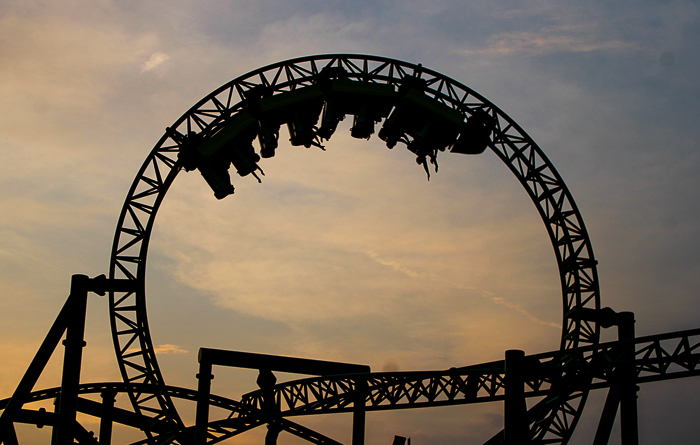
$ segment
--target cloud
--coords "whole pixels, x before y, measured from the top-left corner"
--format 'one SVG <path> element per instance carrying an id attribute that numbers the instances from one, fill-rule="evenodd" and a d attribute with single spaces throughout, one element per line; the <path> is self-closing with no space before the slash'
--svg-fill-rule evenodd
<path id="1" fill-rule="evenodd" d="M 394 269 L 411 277 L 417 277 L 418 273 L 404 267 L 395 261 L 385 260 L 381 259 L 376 252 L 372 251 L 368 251 L 365 253 L 373 259 L 373 260 L 382 265 L 391 267 Z"/>
<path id="2" fill-rule="evenodd" d="M 4 107 L 0 121 L 2 208 L 0 262 L 3 272 L 0 331 L 8 361 L 0 381 L 17 382 L 37 345 L 63 301 L 71 272 L 103 272 L 122 197 L 145 154 L 167 126 L 208 91 L 251 69 L 299 55 L 346 51 L 378 54 L 423 64 L 466 83 L 496 102 L 538 141 L 563 175 L 583 212 L 599 260 L 603 305 L 636 312 L 640 334 L 696 326 L 698 275 L 698 196 L 697 127 L 697 8 L 688 2 L 625 4 L 535 2 L 516 12 L 500 1 L 483 6 L 413 0 L 404 4 L 375 2 L 199 3 L 195 6 L 76 1 L 68 5 L 36 4 L 43 14 L 0 14 L 0 92 Z M 284 146 L 273 160 L 263 160 L 264 184 L 235 177 L 236 195 L 218 203 L 198 173 L 180 174 L 161 209 L 149 252 L 149 286 L 162 286 L 148 295 L 152 330 L 165 336 L 156 350 L 178 381 L 191 385 L 195 364 L 183 345 L 205 345 L 372 364 L 373 369 L 431 369 L 502 358 L 502 350 L 516 348 L 530 352 L 556 349 L 562 302 L 556 265 L 542 223 L 519 186 L 493 154 L 476 157 L 441 156 L 441 170 L 429 184 L 407 150 L 386 150 L 375 136 L 370 143 L 334 136 L 325 154 Z M 436 429 L 464 434 L 465 417 L 459 409 L 453 424 L 443 412 L 419 411 L 427 433 L 382 425 L 390 433 L 407 430 L 418 441 L 450 444 L 472 442 L 463 438 L 436 440 Z M 502 417 L 480 417 L 483 427 L 470 415 L 466 421 L 487 439 L 502 427 Z M 181 322 L 162 322 L 173 313 L 178 321 L 199 317 L 206 329 L 183 329 Z M 106 299 L 94 299 L 89 310 L 106 310 Z M 12 336 L 30 333 L 35 341 L 13 343 Z M 107 335 L 87 342 L 112 348 Z M 182 293 L 175 305 L 170 288 Z M 454 48 L 471 57 L 455 57 Z"/>
<path id="3" fill-rule="evenodd" d="M 87 141 L 102 130 L 114 128 L 115 123 L 112 119 L 114 111 L 106 105 L 115 97 L 122 97 L 121 105 L 132 92 L 118 90 L 138 73 L 138 63 L 150 52 L 155 40 L 152 35 L 131 35 L 119 26 L 110 23 L 97 27 L 87 23 L 77 23 L 60 17 L 38 18 L 31 20 L 9 15 L 0 18 L 0 42 L 13 42 L 0 45 L 0 94 L 3 98 L 0 113 L 0 132 L 3 136 L 3 149 L 9 145 L 17 147 L 18 156 L 27 157 L 37 152 L 36 157 L 51 158 L 47 154 L 59 152 L 64 156 L 52 157 L 53 162 L 65 160 L 65 156 L 83 156 L 94 147 Z M 66 160 L 68 164 L 74 164 L 74 158 Z"/>
<path id="4" fill-rule="evenodd" d="M 496 304 L 504 306 L 521 314 L 525 316 L 532 321 L 538 324 L 558 329 L 560 330 L 562 328 L 561 324 L 550 322 L 545 321 L 535 316 L 521 306 L 521 305 L 509 302 L 500 297 L 495 297 L 486 295 Z"/>
<path id="5" fill-rule="evenodd" d="M 186 354 L 190 352 L 184 349 L 178 345 L 168 344 L 161 344 L 163 345 L 158 345 L 154 347 L 154 352 L 157 354 L 177 354 L 175 355 Z M 130 348 L 125 352 L 130 353 L 136 352 L 138 350 L 135 348 Z"/>
<path id="6" fill-rule="evenodd" d="M 160 52 L 154 52 L 150 57 L 142 66 L 141 73 L 147 72 L 152 70 L 166 62 L 170 57 L 168 54 Z"/>
<path id="7" fill-rule="evenodd" d="M 638 46 L 634 43 L 603 36 L 591 30 L 563 27 L 531 31 L 509 31 L 491 36 L 484 48 L 476 49 L 470 49 L 462 51 L 465 55 L 478 54 L 497 57 L 517 54 L 536 55 L 565 52 L 572 53 L 582 53 L 598 51 L 603 52 L 622 52 L 639 50 Z"/>
<path id="8" fill-rule="evenodd" d="M 185 354 L 190 352 L 186 350 L 177 345 L 168 344 L 159 345 L 153 348 L 156 354 Z"/>

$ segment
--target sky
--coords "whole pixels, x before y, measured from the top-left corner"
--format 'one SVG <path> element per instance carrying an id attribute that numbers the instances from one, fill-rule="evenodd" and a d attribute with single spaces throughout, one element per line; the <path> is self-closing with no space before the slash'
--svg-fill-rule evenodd
<path id="1" fill-rule="evenodd" d="M 635 313 L 638 336 L 700 327 L 700 175 L 700 3 L 685 1 L 527 1 L 458 2 L 440 1 L 146 1 L 3 1 L 0 6 L 0 357 L 0 398 L 10 396 L 66 298 L 72 274 L 107 274 L 112 240 L 123 200 L 141 164 L 168 126 L 199 100 L 224 83 L 259 67 L 300 56 L 328 53 L 372 54 L 425 65 L 474 89 L 507 113 L 539 144 L 565 180 L 583 216 L 599 265 L 602 305 Z M 234 176 L 235 194 L 217 202 L 198 172 L 180 173 L 160 209 L 149 252 L 146 294 L 151 332 L 167 384 L 195 388 L 198 348 L 209 347 L 366 364 L 375 371 L 443 369 L 503 358 L 506 349 L 522 349 L 528 354 L 558 349 L 563 308 L 555 258 L 544 226 L 523 188 L 492 152 L 472 157 L 445 153 L 430 182 L 406 149 L 388 150 L 375 136 L 368 141 L 351 138 L 346 120 L 323 151 L 282 144 L 275 158 L 262 160 L 263 182 Z M 394 434 L 411 437 L 414 444 L 482 443 L 503 427 L 501 404 L 368 414 L 367 444 L 390 444 Z M 686 379 L 643 385 L 639 394 L 640 444 L 694 443 L 699 433 L 700 381 Z M 90 296 L 82 381 L 119 381 L 105 297 Z M 256 388 L 254 372 L 217 369 L 213 392 L 235 398 Z M 593 392 L 571 444 L 591 443 L 605 394 Z M 299 421 L 348 444 L 350 418 L 319 416 Z M 17 432 L 26 444 L 47 440 L 48 428 L 21 427 Z M 36 387 L 60 385 L 60 353 Z M 253 431 L 230 443 L 261 443 L 263 431 Z M 133 431 L 117 429 L 115 444 L 138 439 Z M 181 407 L 186 424 L 194 421 L 192 406 Z M 279 443 L 300 443 L 283 433 Z"/>

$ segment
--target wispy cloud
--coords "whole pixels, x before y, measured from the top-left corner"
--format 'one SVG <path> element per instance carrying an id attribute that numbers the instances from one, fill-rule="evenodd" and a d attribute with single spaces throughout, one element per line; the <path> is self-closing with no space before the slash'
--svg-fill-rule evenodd
<path id="1" fill-rule="evenodd" d="M 157 354 L 185 354 L 189 352 L 177 345 L 168 344 L 165 344 L 154 347 L 154 352 Z"/>
<path id="2" fill-rule="evenodd" d="M 376 252 L 372 251 L 367 251 L 366 254 L 371 258 L 378 263 L 382 265 L 391 267 L 394 269 L 411 277 L 417 277 L 419 274 L 416 272 L 406 268 L 402 266 L 398 262 L 391 260 L 385 260 L 380 258 Z"/>
<path id="3" fill-rule="evenodd" d="M 569 53 L 583 53 L 596 51 L 607 52 L 614 52 L 633 51 L 639 49 L 635 44 L 604 35 L 590 28 L 584 27 L 557 27 L 553 28 L 547 28 L 535 31 L 509 31 L 492 36 L 485 47 L 476 49 L 468 49 L 461 52 L 465 54 L 479 54 L 489 56 L 506 56 L 518 53 L 528 54 Z"/>
<path id="4" fill-rule="evenodd" d="M 150 57 L 143 65 L 142 68 L 141 73 L 147 72 L 152 70 L 161 65 L 165 62 L 171 58 L 168 54 L 160 52 L 154 52 Z"/>
<path id="5" fill-rule="evenodd" d="M 494 304 L 500 305 L 517 312 L 523 315 L 529 319 L 533 322 L 541 325 L 550 327 L 558 329 L 562 328 L 561 324 L 546 321 L 539 318 L 535 316 L 521 306 L 517 304 L 507 301 L 501 297 L 495 297 L 489 293 L 485 293 L 485 296 L 490 299 Z"/>
<path id="6" fill-rule="evenodd" d="M 154 347 L 154 352 L 157 354 L 186 354 L 190 352 L 184 349 L 178 345 L 168 344 L 161 344 L 163 345 L 158 345 Z M 136 352 L 138 349 L 132 348 L 125 351 L 128 353 Z"/>
<path id="7" fill-rule="evenodd" d="M 487 3 L 411 0 L 404 2 L 208 2 L 165 6 L 151 2 L 27 2 L 4 2 L 0 19 L 0 92 L 1 211 L 0 222 L 0 354 L 7 358 L 0 367 L 0 398 L 10 395 L 63 302 L 71 273 L 104 274 L 115 221 L 127 188 L 138 166 L 166 127 L 199 98 L 226 81 L 258 67 L 296 56 L 333 52 L 371 53 L 418 63 L 465 82 L 494 101 L 534 137 L 566 178 L 584 215 L 600 264 L 604 305 L 636 313 L 640 335 L 694 327 L 698 317 L 699 227 L 695 203 L 700 202 L 697 125 L 698 7 L 689 2 L 528 2 Z M 350 119 L 345 120 L 324 153 L 288 146 L 286 128 L 282 128 L 277 156 L 260 162 L 267 175 L 262 185 L 231 173 L 237 195 L 217 202 L 199 173 L 180 174 L 159 213 L 150 246 L 148 297 L 155 333 L 173 344 L 155 344 L 167 376 L 189 387 L 193 380 L 193 355 L 198 345 L 369 364 L 376 370 L 439 369 L 501 358 L 503 349 L 543 351 L 559 347 L 562 291 L 543 225 L 518 184 L 492 152 L 476 157 L 442 154 L 440 172 L 429 184 L 407 149 L 387 150 L 376 135 L 368 142 L 349 137 Z M 376 438 L 399 432 L 430 443 L 481 443 L 502 427 L 502 407 L 496 403 L 490 414 L 465 417 L 463 411 L 441 410 L 374 424 Z M 86 381 L 118 380 L 109 334 L 89 338 L 89 360 L 84 367 Z M 698 424 L 677 418 L 666 423 L 681 443 L 698 434 L 678 435 Z M 230 394 L 246 393 L 254 383 L 230 374 Z M 100 318 L 90 316 L 87 332 L 106 332 Z M 658 61 L 663 51 L 673 51 L 676 63 L 665 68 Z M 104 298 L 91 302 L 91 313 L 108 309 Z M 59 383 L 61 371 L 50 362 L 48 377 Z M 650 407 L 639 423 L 664 416 Z M 688 398 L 674 412 L 692 412 Z M 185 319 L 198 329 L 183 330 L 177 320 Z M 344 435 L 332 424 L 325 427 L 330 435 Z"/>

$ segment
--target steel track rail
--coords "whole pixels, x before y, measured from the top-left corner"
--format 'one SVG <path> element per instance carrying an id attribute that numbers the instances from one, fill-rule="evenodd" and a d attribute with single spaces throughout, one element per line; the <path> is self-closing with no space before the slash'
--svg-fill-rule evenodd
<path id="1" fill-rule="evenodd" d="M 360 379 L 366 392 L 365 404 L 367 411 L 373 411 L 471 404 L 502 401 L 506 390 L 504 360 L 440 371 L 397 372 L 315 378 L 287 382 L 274 386 L 275 397 L 280 407 L 279 415 L 263 414 L 263 397 L 260 391 L 250 392 L 239 401 L 210 394 L 208 404 L 227 413 L 224 418 L 210 421 L 208 427 L 209 444 L 217 443 L 279 418 L 318 414 L 352 412 Z M 700 375 L 700 329 L 642 337 L 633 340 L 610 342 L 580 349 L 582 360 L 567 361 L 567 354 L 557 351 L 526 356 L 526 398 L 546 398 L 554 393 L 578 391 L 582 385 L 589 389 L 603 389 L 622 383 L 617 372 L 621 367 L 633 365 L 637 384 L 696 376 Z M 144 396 L 166 395 L 170 398 L 195 402 L 199 397 L 195 390 L 171 386 L 116 383 L 80 384 L 79 395 L 134 392 Z M 180 428 L 155 416 L 140 415 L 122 410 L 114 421 L 151 432 L 158 443 L 190 435 L 193 427 Z M 321 444 L 338 442 L 288 421 L 282 424 L 283 428 L 313 443 Z M 51 413 L 22 409 L 16 422 L 40 424 L 51 424 Z M 60 395 L 60 388 L 50 388 L 29 393 L 26 403 L 55 399 Z M 100 416 L 100 403 L 82 399 L 78 409 L 85 414 Z M 530 409 L 527 420 L 532 427 L 540 418 L 537 412 L 547 403 L 539 402 Z M 634 360 L 626 359 L 624 350 L 632 344 L 635 348 Z M 0 400 L 0 410 L 4 409 L 10 399 Z"/>
<path id="2" fill-rule="evenodd" d="M 497 361 L 488 363 L 440 371 L 428 371 L 381 373 L 313 378 L 283 383 L 275 386 L 275 399 L 280 406 L 281 416 L 289 416 L 349 412 L 353 409 L 359 383 L 366 384 L 365 410 L 374 411 L 495 402 L 504 400 L 506 388 L 505 361 Z M 618 371 L 624 366 L 634 366 L 637 384 L 700 375 L 700 329 L 642 337 L 632 340 L 611 342 L 579 348 L 577 360 L 564 350 L 525 356 L 525 398 L 550 398 L 591 389 L 606 388 L 621 382 Z M 259 410 L 263 405 L 262 391 L 254 391 L 241 397 L 242 404 Z M 531 431 L 537 431 L 536 423 L 541 420 L 539 412 L 546 403 L 534 405 L 529 414 Z M 631 361 L 625 355 L 628 346 L 634 346 L 634 357 Z M 554 423 L 558 425 L 566 418 L 557 418 Z"/>
<path id="3" fill-rule="evenodd" d="M 420 76 L 427 81 L 426 95 L 470 117 L 476 110 L 485 110 L 496 122 L 491 150 L 505 163 L 525 189 L 541 216 L 553 246 L 558 267 L 562 291 L 563 317 L 561 343 L 561 351 L 575 351 L 578 347 L 598 344 L 599 327 L 595 322 L 582 319 L 581 309 L 600 309 L 600 299 L 596 262 L 583 220 L 570 192 L 552 164 L 533 140 L 504 112 L 476 92 L 456 81 L 422 66 L 381 57 L 343 54 L 304 57 L 277 63 L 248 73 L 224 85 L 202 99 L 175 122 L 150 152 L 131 186 L 121 212 L 113 244 L 109 277 L 133 280 L 138 284 L 134 292 L 110 293 L 110 314 L 113 339 L 121 374 L 125 382 L 152 385 L 165 385 L 156 357 L 150 334 L 146 309 L 145 280 L 148 245 L 158 208 L 180 169 L 177 159 L 182 139 L 177 135 L 197 134 L 204 141 L 241 109 L 244 93 L 261 85 L 276 95 L 316 83 L 320 70 L 327 66 L 343 66 L 351 80 L 396 85 L 406 76 Z M 582 410 L 587 391 L 576 391 L 550 403 L 551 410 L 545 413 L 533 437 L 539 442 L 566 443 Z M 146 398 L 134 392 L 128 392 L 135 411 L 156 413 L 158 417 L 182 426 L 182 422 L 168 393 Z M 553 431 L 548 426 L 561 416 L 566 417 L 566 428 Z"/>
<path id="4" fill-rule="evenodd" d="M 150 416 L 144 413 L 137 413 L 118 408 L 112 408 L 112 416 L 114 422 L 144 431 L 149 433 L 149 438 L 130 445 L 141 445 L 151 443 L 170 443 L 174 441 L 191 442 L 194 434 L 194 426 L 186 427 L 174 424 L 157 416 Z M 224 412 L 225 416 L 219 422 L 237 418 L 235 427 L 220 428 L 216 421 L 212 421 L 208 431 L 207 444 L 214 444 L 262 425 L 270 420 L 261 415 L 255 416 L 255 410 L 235 400 L 215 395 L 209 395 L 208 404 Z M 80 385 L 77 392 L 82 395 L 95 394 L 109 394 L 109 397 L 134 392 L 144 396 L 166 396 L 170 398 L 196 402 L 199 398 L 197 391 L 186 388 L 164 385 L 129 384 L 118 382 L 102 382 Z M 340 443 L 317 432 L 289 420 L 282 419 L 278 422 L 281 429 L 302 438 L 308 442 L 320 445 L 340 445 Z M 57 420 L 56 414 L 41 409 L 37 410 L 21 409 L 12 422 L 33 424 L 42 427 L 46 425 L 54 425 Z M 101 418 L 103 414 L 103 404 L 88 399 L 78 398 L 78 412 Z M 47 400 L 55 400 L 60 396 L 61 388 L 57 387 L 29 393 L 26 404 Z M 10 399 L 2 399 L 0 403 L 0 410 L 5 409 Z"/>

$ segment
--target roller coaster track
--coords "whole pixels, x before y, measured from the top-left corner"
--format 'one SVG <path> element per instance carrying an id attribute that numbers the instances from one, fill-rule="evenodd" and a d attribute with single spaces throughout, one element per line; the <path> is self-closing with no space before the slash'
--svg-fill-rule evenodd
<path id="1" fill-rule="evenodd" d="M 446 371 L 425 371 L 370 374 L 366 376 L 338 376 L 326 378 L 312 378 L 275 385 L 275 399 L 284 417 L 326 413 L 352 412 L 359 389 L 365 393 L 366 411 L 376 411 L 503 401 L 506 389 L 505 360 L 477 365 L 450 369 Z M 575 394 L 583 388 L 594 389 L 606 388 L 621 383 L 619 369 L 628 366 L 635 366 L 635 384 L 700 375 L 700 329 L 643 337 L 632 340 L 612 342 L 580 348 L 578 357 L 561 351 L 525 356 L 525 398 L 553 398 Z M 556 417 L 550 422 L 542 422 L 543 403 L 530 408 L 528 416 L 532 438 L 562 434 L 566 430 L 564 417 Z M 252 408 L 263 409 L 263 396 L 260 390 L 242 396 L 241 403 Z M 635 350 L 633 359 L 625 357 L 626 349 L 633 346 Z M 216 425 L 224 425 L 227 421 L 222 421 Z"/>
<path id="2" fill-rule="evenodd" d="M 279 422 L 282 429 L 317 444 L 338 444 L 334 440 L 283 418 L 306 415 L 352 412 L 359 390 L 365 394 L 366 410 L 373 411 L 458 405 L 503 401 L 507 390 L 505 376 L 505 360 L 439 371 L 393 372 L 338 376 L 297 380 L 275 385 L 274 392 L 280 411 L 274 414 L 265 413 L 262 392 L 257 391 L 244 395 L 239 401 L 211 394 L 207 403 L 223 411 L 224 417 L 208 422 L 208 444 L 217 443 L 272 421 Z M 620 368 L 634 366 L 635 384 L 696 376 L 700 375 L 700 329 L 686 331 L 642 337 L 632 340 L 611 342 L 580 349 L 582 360 L 571 360 L 560 351 L 525 356 L 525 397 L 542 399 L 530 408 L 527 416 L 531 431 L 538 431 L 539 410 L 543 409 L 543 401 L 562 392 L 574 392 L 580 385 L 587 385 L 590 390 L 606 388 L 626 382 L 620 379 Z M 172 399 L 195 401 L 199 398 L 196 390 L 169 386 L 116 383 L 96 383 L 80 385 L 79 394 L 113 395 L 133 391 L 144 397 L 166 396 Z M 114 422 L 151 432 L 158 443 L 191 439 L 193 426 L 173 430 L 172 424 L 157 418 L 139 415 L 131 411 L 115 408 Z M 49 426 L 55 422 L 54 414 L 39 410 L 22 409 L 15 422 Z M 104 412 L 100 403 L 81 397 L 77 411 L 99 418 Z M 32 392 L 27 398 L 26 404 L 59 398 L 60 387 Z M 557 419 L 549 426 L 551 434 L 561 428 L 564 419 Z M 630 347 L 635 348 L 634 359 L 630 360 L 624 356 Z M 0 400 L 0 410 L 5 408 L 10 399 Z M 148 443 L 145 439 L 134 444 Z"/>
<path id="3" fill-rule="evenodd" d="M 217 443 L 264 424 L 289 432 L 312 443 L 339 445 L 336 441 L 292 421 L 288 418 L 316 414 L 374 411 L 459 405 L 502 401 L 506 404 L 516 390 L 532 402 L 524 415 L 527 442 L 541 444 L 567 444 L 591 389 L 627 387 L 642 383 L 700 375 L 700 329 L 634 339 L 634 328 L 619 341 L 599 344 L 600 328 L 613 326 L 619 314 L 601 308 L 597 265 L 583 220 L 566 185 L 540 147 L 503 111 L 467 86 L 423 66 L 375 56 L 335 54 L 299 58 L 270 65 L 240 76 L 207 95 L 171 125 L 148 155 L 129 190 L 117 224 L 108 278 L 90 279 L 78 276 L 83 294 L 72 293 L 12 399 L 0 400 L 0 443 L 15 445 L 14 422 L 56 426 L 67 416 L 25 407 L 41 400 L 76 398 L 71 415 L 80 412 L 144 431 L 145 438 L 133 444 Z M 223 135 L 249 116 L 254 96 L 293 103 L 301 93 L 326 89 L 340 77 L 328 77 L 329 72 L 342 73 L 344 85 L 376 92 L 390 92 L 392 111 L 405 105 L 398 93 L 408 85 L 422 84 L 418 100 L 438 114 L 456 116 L 463 128 L 480 119 L 489 120 L 488 147 L 514 174 L 539 212 L 554 249 L 562 293 L 562 330 L 559 351 L 523 356 L 517 367 L 507 353 L 505 360 L 438 371 L 393 372 L 328 375 L 285 382 L 243 395 L 240 401 L 165 384 L 153 347 L 146 309 L 145 279 L 148 248 L 158 209 L 181 169 L 191 170 L 187 156 L 194 149 L 217 146 Z M 123 382 L 78 385 L 83 327 L 74 318 L 84 317 L 87 292 L 109 293 L 112 337 Z M 71 374 L 72 384 L 30 393 L 40 373 L 65 331 L 67 342 L 64 376 Z M 184 400 L 217 408 L 219 418 L 186 426 L 173 401 Z M 78 423 L 74 434 L 79 443 L 99 443 Z M 131 409 L 111 406 L 117 393 L 127 395 Z M 503 431 L 486 443 L 502 443 Z M 323 91 L 321 103 L 327 106 L 332 97 Z M 101 394 L 102 403 L 82 396 Z M 409 145 L 416 140 L 404 135 L 401 141 Z M 204 424 L 205 439 L 197 435 Z M 382 101 L 368 93 L 368 101 Z M 436 164 L 437 149 L 430 158 Z M 256 137 L 262 140 L 262 125 Z M 467 153 L 454 148 L 452 153 Z"/>
<path id="4" fill-rule="evenodd" d="M 558 266 L 562 291 L 563 316 L 561 346 L 562 351 L 573 351 L 582 346 L 598 344 L 599 329 L 596 321 L 582 317 L 582 309 L 600 309 L 600 296 L 595 259 L 583 220 L 565 183 L 539 146 L 504 112 L 473 90 L 448 77 L 419 65 L 375 56 L 337 54 L 306 57 L 278 63 L 250 72 L 222 86 L 198 102 L 169 128 L 151 152 L 139 171 L 128 194 L 117 226 L 110 269 L 110 278 L 134 280 L 138 285 L 135 291 L 109 294 L 113 337 L 119 366 L 125 382 L 164 385 L 151 338 L 146 310 L 145 281 L 148 246 L 157 211 L 167 191 L 182 167 L 177 158 L 189 134 L 195 134 L 201 144 L 211 138 L 244 109 L 246 95 L 263 87 L 271 96 L 287 94 L 301 88 L 316 85 L 324 68 L 341 67 L 352 81 L 399 87 L 405 78 L 420 77 L 425 83 L 425 96 L 469 118 L 480 111 L 487 113 L 494 122 L 490 149 L 505 163 L 525 189 L 541 216 L 553 246 Z M 572 432 L 586 397 L 586 390 L 580 390 L 561 398 L 561 404 L 548 404 L 552 411 L 542 414 L 552 420 L 560 416 L 570 417 L 566 423 Z M 156 411 L 176 424 L 183 424 L 174 405 L 167 396 L 143 399 L 130 392 L 130 397 L 136 411 Z M 559 438 L 565 443 L 570 433 L 566 433 Z"/>

